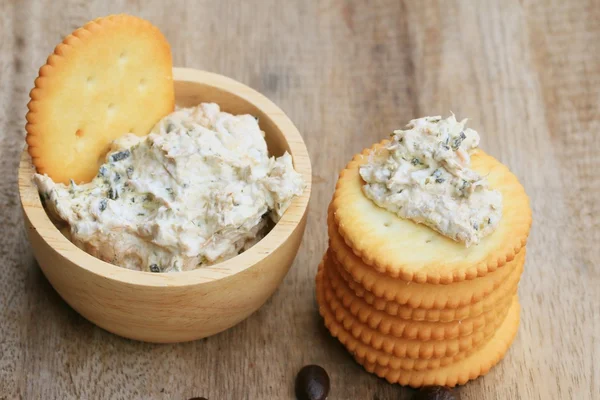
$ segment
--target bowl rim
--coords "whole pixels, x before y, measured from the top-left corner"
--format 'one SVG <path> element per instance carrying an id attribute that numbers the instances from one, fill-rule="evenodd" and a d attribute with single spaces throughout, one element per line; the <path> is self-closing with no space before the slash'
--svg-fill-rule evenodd
<path id="1" fill-rule="evenodd" d="M 267 235 L 248 250 L 228 260 L 214 265 L 193 270 L 173 273 L 156 273 L 132 270 L 117 266 L 101 260 L 83 251 L 66 238 L 51 221 L 43 207 L 36 187 L 32 180 L 35 170 L 25 146 L 21 156 L 18 174 L 18 181 L 21 206 L 26 217 L 40 236 L 55 252 L 77 266 L 103 278 L 135 286 L 154 287 L 179 286 L 188 286 L 216 281 L 230 277 L 251 267 L 267 257 L 283 245 L 301 222 L 307 211 L 311 191 L 312 177 L 311 164 L 306 146 L 298 130 L 293 123 L 281 109 L 265 96 L 248 86 L 228 77 L 214 73 L 196 69 L 173 67 L 173 81 L 196 83 L 210 86 L 238 97 L 255 107 L 265 114 L 282 134 L 290 150 L 295 168 L 303 177 L 306 187 L 302 195 L 295 198 L 280 220 Z"/>

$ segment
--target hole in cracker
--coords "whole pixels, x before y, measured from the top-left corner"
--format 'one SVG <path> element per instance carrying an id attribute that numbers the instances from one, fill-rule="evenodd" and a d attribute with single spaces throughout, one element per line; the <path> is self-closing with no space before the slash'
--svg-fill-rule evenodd
<path id="1" fill-rule="evenodd" d="M 109 103 L 107 107 L 108 111 L 114 111 L 115 108 L 115 104 L 113 103 Z"/>
<path id="2" fill-rule="evenodd" d="M 432 239 L 428 239 L 424 242 L 427 243 L 431 243 L 432 241 Z"/>
<path id="3" fill-rule="evenodd" d="M 391 225 L 391 221 L 388 221 L 384 223 L 385 228 L 386 227 L 390 227 Z"/>
<path id="4" fill-rule="evenodd" d="M 121 52 L 119 56 L 119 62 L 124 63 L 127 59 L 126 52 Z"/>
<path id="5" fill-rule="evenodd" d="M 86 80 L 86 82 L 88 85 L 92 85 L 94 82 L 94 77 L 92 76 L 88 76 Z"/>
<path id="6" fill-rule="evenodd" d="M 138 87 L 139 90 L 143 90 L 145 88 L 146 84 L 146 80 L 147 79 L 143 78 L 141 79 L 140 79 Z"/>
<path id="7" fill-rule="evenodd" d="M 80 137 L 79 138 L 83 136 L 84 133 L 83 133 L 82 129 L 77 129 L 76 134 L 75 132 L 76 137 Z"/>

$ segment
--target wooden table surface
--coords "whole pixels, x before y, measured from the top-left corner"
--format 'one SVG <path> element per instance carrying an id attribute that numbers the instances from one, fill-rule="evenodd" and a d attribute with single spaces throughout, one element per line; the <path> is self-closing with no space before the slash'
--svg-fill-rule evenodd
<path id="1" fill-rule="evenodd" d="M 387 383 L 363 371 L 324 329 L 315 304 L 314 281 L 317 265 L 326 245 L 326 210 L 338 173 L 352 155 L 418 116 L 453 113 L 471 119 L 470 125 L 482 134 L 482 147 L 508 165 L 521 180 L 531 198 L 534 215 L 525 271 L 519 291 L 523 310 L 519 335 L 504 361 L 488 375 L 457 389 L 460 399 L 600 399 L 600 253 L 600 3 L 580 1 L 395 1 L 171 1 L 161 1 L 0 0 L 0 190 L 0 399 L 185 399 L 199 395 L 211 399 L 292 399 L 294 375 L 304 364 L 318 363 L 327 369 L 332 379 L 331 399 L 409 399 L 414 391 Z M 295 262 L 281 287 L 262 309 L 237 326 L 209 339 L 174 345 L 145 344 L 116 337 L 87 322 L 64 303 L 41 274 L 25 237 L 17 192 L 16 166 L 24 143 L 24 118 L 28 94 L 39 67 L 62 37 L 94 17 L 122 11 L 142 16 L 156 24 L 171 42 L 175 65 L 209 70 L 233 77 L 264 93 L 285 110 L 305 137 L 313 165 L 313 195 L 305 238 Z"/>

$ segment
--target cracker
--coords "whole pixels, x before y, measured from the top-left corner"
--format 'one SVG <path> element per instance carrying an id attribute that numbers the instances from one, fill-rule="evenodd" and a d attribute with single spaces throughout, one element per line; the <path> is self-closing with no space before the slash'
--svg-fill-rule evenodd
<path id="1" fill-rule="evenodd" d="M 456 308 L 477 302 L 499 287 L 507 278 L 514 269 L 521 258 L 525 257 L 525 249 L 519 252 L 513 261 L 509 262 L 503 267 L 482 277 L 471 280 L 458 281 L 447 285 L 411 282 L 392 277 L 378 272 L 363 262 L 361 258 L 357 257 L 345 243 L 339 233 L 331 212 L 328 215 L 328 229 L 331 249 L 340 265 L 345 269 L 356 283 L 374 295 L 388 301 L 416 308 L 433 309 Z"/>
<path id="2" fill-rule="evenodd" d="M 516 297 L 507 316 L 491 339 L 477 350 L 460 361 L 433 370 L 413 371 L 384 367 L 370 361 L 365 357 L 354 355 L 355 360 L 369 372 L 373 373 L 389 382 L 416 388 L 424 386 L 437 385 L 452 387 L 463 384 L 488 373 L 490 369 L 503 359 L 517 334 L 520 315 L 520 307 Z"/>
<path id="3" fill-rule="evenodd" d="M 109 148 L 111 141 L 122 135 L 130 132 L 139 136 L 147 135 L 155 124 L 174 109 L 174 88 L 172 74 L 172 58 L 169 44 L 158 29 L 143 19 L 126 15 L 113 15 L 91 21 L 67 36 L 55 49 L 41 68 L 30 95 L 26 125 L 28 149 L 37 171 L 42 174 L 47 174 L 56 182 L 68 183 L 71 178 L 77 183 L 90 181 L 96 174 Z"/>
<path id="4" fill-rule="evenodd" d="M 485 325 L 484 329 L 467 336 L 451 339 L 431 340 L 425 341 L 418 339 L 405 339 L 383 334 L 358 321 L 350 312 L 345 309 L 332 292 L 325 274 L 321 284 L 322 297 L 319 302 L 323 316 L 331 331 L 337 331 L 344 330 L 338 336 L 343 343 L 359 354 L 369 353 L 378 364 L 395 368 L 413 369 L 436 368 L 461 358 L 491 337 L 506 315 L 509 304 L 500 311 L 498 318 Z M 441 363 L 437 361 L 431 363 L 422 363 L 412 364 L 411 360 L 432 360 L 435 359 L 445 359 Z"/>
<path id="5" fill-rule="evenodd" d="M 471 160 L 473 169 L 487 178 L 491 188 L 499 190 L 503 196 L 503 216 L 496 230 L 477 245 L 467 248 L 427 227 L 402 218 L 376 205 L 362 193 L 363 181 L 359 174 L 359 167 L 368 161 L 370 152 L 382 148 L 388 141 L 383 141 L 357 155 L 340 174 L 331 206 L 332 211 L 341 236 L 354 253 L 379 272 L 395 278 L 421 283 L 444 284 L 481 277 L 505 265 L 525 246 L 531 223 L 531 211 L 526 193 L 516 177 L 503 165 L 479 149 L 473 154 Z"/>
<path id="6" fill-rule="evenodd" d="M 317 280 L 317 299 L 319 303 L 319 311 L 323 318 L 325 325 L 332 335 L 337 338 L 354 357 L 360 360 L 364 360 L 377 366 L 389 368 L 393 370 L 414 371 L 428 371 L 432 372 L 438 369 L 458 362 L 466 358 L 475 353 L 489 341 L 496 332 L 492 332 L 482 344 L 451 356 L 446 356 L 438 358 L 424 359 L 416 359 L 398 357 L 387 352 L 375 349 L 356 340 L 350 332 L 341 324 L 336 321 L 333 313 L 325 300 L 324 285 L 325 281 L 324 276 L 319 274 Z M 504 321 L 502 320 L 499 325 Z"/>
<path id="7" fill-rule="evenodd" d="M 381 299 L 368 292 L 349 277 L 345 280 L 341 276 L 344 268 L 329 268 L 325 270 L 329 277 L 332 287 L 343 302 L 345 307 L 357 315 L 358 311 L 357 307 L 352 305 L 358 297 L 371 306 L 363 311 L 363 315 L 360 319 L 367 318 L 376 311 L 380 311 L 375 318 L 380 318 L 385 314 L 406 320 L 438 322 L 447 322 L 473 318 L 486 312 L 496 309 L 499 305 L 508 301 L 516 293 L 523 268 L 519 265 L 511 274 L 505 283 L 481 301 L 454 309 L 430 309 L 414 308 Z M 345 287 L 350 289 L 346 294 Z"/>
<path id="8" fill-rule="evenodd" d="M 330 276 L 331 272 L 326 270 L 327 282 L 338 302 L 351 313 L 354 318 L 362 324 L 383 334 L 400 338 L 415 339 L 423 341 L 451 339 L 472 335 L 482 331 L 487 326 L 492 324 L 501 317 L 502 313 L 507 309 L 511 301 L 511 297 L 503 299 L 493 308 L 476 316 L 447 322 L 425 321 L 417 321 L 395 317 L 379 310 L 373 309 L 371 305 L 365 302 L 363 298 L 359 297 L 343 282 L 336 282 L 335 274 Z M 326 269 L 336 269 L 335 265 L 331 263 L 330 259 L 325 258 Z M 331 286 L 332 282 L 336 287 Z"/>

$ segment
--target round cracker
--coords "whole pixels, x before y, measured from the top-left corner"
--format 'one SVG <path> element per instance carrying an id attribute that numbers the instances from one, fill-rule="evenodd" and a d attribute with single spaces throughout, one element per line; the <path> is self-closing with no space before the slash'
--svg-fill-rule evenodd
<path id="1" fill-rule="evenodd" d="M 363 359 L 374 364 L 381 367 L 385 367 L 396 370 L 417 371 L 432 371 L 458 362 L 476 352 L 492 338 L 495 332 L 491 332 L 483 342 L 474 347 L 451 356 L 445 356 L 440 358 L 420 359 L 415 359 L 399 357 L 382 350 L 378 350 L 368 345 L 363 344 L 360 340 L 356 339 L 344 326 L 344 325 L 335 319 L 334 313 L 326 302 L 319 305 L 319 311 L 324 320 L 325 325 L 332 335 L 337 338 L 352 355 L 356 358 Z M 326 295 L 325 289 L 317 287 L 317 297 L 321 302 Z M 500 325 L 504 320 L 499 320 Z"/>
<path id="2" fill-rule="evenodd" d="M 133 133 L 139 136 L 147 135 L 155 124 L 174 109 L 174 88 L 172 74 L 172 58 L 169 44 L 161 32 L 147 21 L 129 15 L 112 15 L 91 21 L 67 36 L 55 49 L 41 68 L 30 95 L 26 125 L 28 149 L 38 173 L 49 175 L 55 182 L 68 183 L 71 178 L 77 183 L 90 181 L 96 174 L 112 141 L 123 134 Z"/>
<path id="3" fill-rule="evenodd" d="M 437 368 L 463 358 L 491 337 L 507 314 L 510 302 L 498 308 L 498 317 L 486 324 L 483 329 L 466 336 L 450 339 L 433 340 L 405 339 L 384 334 L 358 321 L 341 303 L 333 293 L 327 278 L 327 274 L 323 274 L 320 282 L 322 295 L 319 302 L 321 312 L 326 321 L 329 328 L 338 332 L 338 338 L 354 352 L 364 355 L 366 353 L 370 354 L 371 360 L 381 365 L 396 369 L 416 369 L 414 370 Z"/>
<path id="4" fill-rule="evenodd" d="M 449 321 L 441 321 L 413 320 L 391 315 L 382 310 L 374 309 L 372 305 L 366 302 L 364 298 L 358 296 L 345 280 L 340 280 L 340 271 L 333 261 L 333 257 L 328 257 L 324 261 L 326 270 L 325 275 L 334 295 L 342 306 L 351 313 L 356 320 L 374 330 L 383 334 L 401 338 L 416 339 L 423 341 L 451 339 L 468 336 L 481 331 L 488 325 L 493 324 L 507 307 L 511 300 L 513 292 L 501 299 L 491 308 L 476 315 Z"/>
<path id="5" fill-rule="evenodd" d="M 397 383 L 410 386 L 415 388 L 430 385 L 455 386 L 484 375 L 504 357 L 517 334 L 520 315 L 520 308 L 516 294 L 511 300 L 511 305 L 505 317 L 490 339 L 474 350 L 465 353 L 464 357 L 460 356 L 454 361 L 443 365 L 440 358 L 440 365 L 432 368 L 417 369 L 413 368 L 393 368 L 381 365 L 376 354 L 368 348 L 357 352 L 356 341 L 348 345 L 344 342 L 351 336 L 343 327 L 332 323 L 333 318 L 326 306 L 322 305 L 324 297 L 323 283 L 326 278 L 321 264 L 316 279 L 316 288 L 319 311 L 323 317 L 326 326 L 332 335 L 338 338 L 359 364 L 363 365 L 367 371 L 387 380 L 391 383 Z M 420 360 L 425 363 L 431 360 Z"/>
<path id="6" fill-rule="evenodd" d="M 326 269 L 332 287 L 343 302 L 345 307 L 362 320 L 372 318 L 379 320 L 387 315 L 405 320 L 437 322 L 450 322 L 473 318 L 489 311 L 497 309 L 498 305 L 505 304 L 517 291 L 520 278 L 523 268 L 522 264 L 517 266 L 503 285 L 479 302 L 454 309 L 429 309 L 415 308 L 378 298 L 353 281 L 349 276 L 343 277 L 344 271 L 342 267 L 337 268 L 333 262 L 332 267 Z M 355 304 L 359 298 L 370 307 L 362 308 Z"/>
<path id="7" fill-rule="evenodd" d="M 509 262 L 504 266 L 484 276 L 475 279 L 456 282 L 446 285 L 419 283 L 393 278 L 388 275 L 380 273 L 364 263 L 361 258 L 357 257 L 345 243 L 336 226 L 331 211 L 328 215 L 328 227 L 330 247 L 337 261 L 356 283 L 374 295 L 388 301 L 415 308 L 434 309 L 456 308 L 477 302 L 499 287 L 507 279 L 510 274 L 525 255 L 525 249 L 518 253 L 513 261 Z"/>
<path id="8" fill-rule="evenodd" d="M 400 217 L 376 205 L 363 194 L 362 187 L 364 183 L 359 173 L 359 167 L 368 161 L 369 154 L 382 148 L 389 141 L 385 140 L 359 154 L 341 171 L 331 205 L 336 224 L 347 245 L 368 265 L 380 272 L 396 278 L 420 283 L 445 284 L 484 276 L 509 262 L 525 246 L 531 225 L 531 211 L 528 198 L 521 184 L 508 168 L 481 150 L 475 151 L 471 158 L 471 167 L 480 174 L 487 177 L 490 187 L 500 191 L 503 197 L 503 216 L 496 230 L 479 243 L 468 248 L 440 234 L 426 226 Z"/>
<path id="9" fill-rule="evenodd" d="M 506 354 L 517 334 L 519 325 L 520 313 L 520 307 L 516 295 L 514 301 L 505 319 L 491 339 L 471 354 L 459 361 L 433 370 L 413 371 L 384 367 L 365 358 L 354 355 L 355 360 L 364 367 L 367 371 L 385 379 L 389 382 L 416 388 L 424 386 L 435 385 L 452 387 L 464 384 L 469 381 L 487 374 L 492 367 L 499 363 Z"/>

